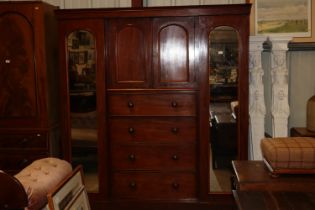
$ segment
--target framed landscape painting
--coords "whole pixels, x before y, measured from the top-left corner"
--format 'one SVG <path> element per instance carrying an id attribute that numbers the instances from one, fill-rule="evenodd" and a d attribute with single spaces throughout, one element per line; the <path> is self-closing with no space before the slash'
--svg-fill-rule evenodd
<path id="1" fill-rule="evenodd" d="M 255 0 L 256 12 L 256 35 L 276 35 L 283 36 L 285 35 L 295 37 L 311 37 L 311 0 Z"/>

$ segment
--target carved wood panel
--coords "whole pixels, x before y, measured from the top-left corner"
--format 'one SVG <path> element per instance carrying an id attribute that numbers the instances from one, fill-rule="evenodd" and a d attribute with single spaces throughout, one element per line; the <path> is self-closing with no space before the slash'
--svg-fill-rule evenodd
<path id="1" fill-rule="evenodd" d="M 36 86 L 35 70 L 34 49 L 34 36 L 32 26 L 28 20 L 23 16 L 17 13 L 6 13 L 0 17 L 0 40 L 2 40 L 0 47 L 0 102 L 0 118 L 20 118 L 33 117 L 37 115 Z"/>
<path id="2" fill-rule="evenodd" d="M 112 88 L 125 87 L 143 88 L 150 86 L 151 62 L 151 52 L 150 52 L 152 40 L 151 36 L 152 32 L 150 27 L 151 21 L 147 19 L 134 19 L 130 18 L 128 19 L 116 19 L 110 21 L 110 39 L 109 43 L 110 47 L 109 60 L 110 70 L 109 79 L 110 77 L 109 83 Z"/>
<path id="3" fill-rule="evenodd" d="M 155 87 L 175 87 L 192 86 L 195 81 L 194 64 L 194 19 L 190 17 L 191 18 L 158 18 L 154 20 L 153 32 L 154 36 L 153 38 L 154 44 L 154 69 Z"/>

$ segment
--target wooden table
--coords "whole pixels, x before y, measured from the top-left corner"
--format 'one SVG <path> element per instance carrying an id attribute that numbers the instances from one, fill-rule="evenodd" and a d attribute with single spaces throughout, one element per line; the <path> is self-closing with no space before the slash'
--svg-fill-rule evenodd
<path id="1" fill-rule="evenodd" d="M 308 192 L 315 192 L 315 175 L 281 175 L 276 178 L 271 177 L 269 171 L 263 162 L 264 161 L 249 161 L 234 160 L 232 163 L 235 175 L 232 179 L 232 188 L 241 191 L 285 191 Z"/>
<path id="2" fill-rule="evenodd" d="M 244 161 L 236 160 L 231 162 L 235 173 L 235 174 L 232 180 L 233 195 L 239 210 L 315 210 L 315 175 L 281 175 L 276 178 L 271 177 L 268 170 L 263 161 Z"/>
<path id="3" fill-rule="evenodd" d="M 236 120 L 232 117 L 231 113 L 219 113 L 214 115 L 213 126 L 211 130 L 211 138 L 212 160 L 212 166 L 214 169 L 219 168 L 231 168 L 231 161 L 236 158 L 237 154 L 237 125 Z"/>
<path id="4" fill-rule="evenodd" d="M 310 132 L 312 131 L 307 130 L 307 128 L 303 127 L 294 127 L 290 129 L 290 136 L 293 137 L 315 137 L 315 132 Z"/>
<path id="5" fill-rule="evenodd" d="M 233 190 L 233 195 L 239 210 L 315 210 L 315 193 L 307 192 L 299 192 L 277 191 L 237 191 Z"/>

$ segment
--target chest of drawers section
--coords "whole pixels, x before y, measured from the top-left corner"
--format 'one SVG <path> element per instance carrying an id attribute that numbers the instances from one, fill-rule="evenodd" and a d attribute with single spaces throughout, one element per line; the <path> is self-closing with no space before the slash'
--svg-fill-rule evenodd
<path id="1" fill-rule="evenodd" d="M 109 92 L 108 96 L 109 110 L 109 131 L 110 147 L 112 195 L 114 199 L 160 199 L 164 200 L 175 199 L 192 199 L 196 197 L 196 125 L 196 95 L 194 91 L 173 92 L 161 91 L 155 91 L 143 93 L 130 91 L 128 92 Z"/>
<path id="2" fill-rule="evenodd" d="M 4 169 L 8 173 L 15 174 L 35 160 L 38 159 L 49 156 L 50 153 L 49 148 L 50 148 L 49 141 L 49 135 L 43 131 L 39 132 L 35 131 L 26 132 L 22 132 L 14 133 L 13 131 L 6 133 L 1 133 L 0 138 L 0 168 Z"/>

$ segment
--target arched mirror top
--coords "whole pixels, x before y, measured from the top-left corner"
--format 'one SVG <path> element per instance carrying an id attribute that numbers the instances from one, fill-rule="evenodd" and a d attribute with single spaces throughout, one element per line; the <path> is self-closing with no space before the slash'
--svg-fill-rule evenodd
<path id="1" fill-rule="evenodd" d="M 67 38 L 68 62 L 69 80 L 70 92 L 75 91 L 80 91 L 78 92 L 87 91 L 96 91 L 96 70 L 95 66 L 96 62 L 95 53 L 95 39 L 94 35 L 90 32 L 86 30 L 77 30 L 70 33 Z"/>
<path id="2" fill-rule="evenodd" d="M 210 35 L 214 33 L 219 33 L 223 36 L 219 37 L 216 37 L 217 42 L 218 41 L 231 42 L 238 42 L 238 33 L 237 29 L 232 26 L 224 25 L 222 26 L 218 26 L 214 28 L 210 31 Z"/>
<path id="3" fill-rule="evenodd" d="M 209 37 L 209 83 L 214 90 L 218 86 L 225 87 L 230 90 L 229 95 L 223 96 L 213 94 L 211 98 L 212 101 L 218 100 L 222 101 L 223 100 L 230 101 L 237 100 L 237 86 L 238 82 L 239 60 L 239 42 L 238 33 L 233 27 L 227 26 L 219 26 L 210 32 Z"/>

